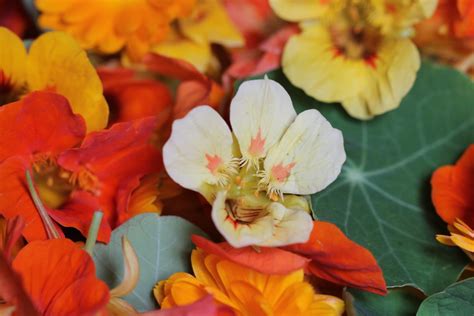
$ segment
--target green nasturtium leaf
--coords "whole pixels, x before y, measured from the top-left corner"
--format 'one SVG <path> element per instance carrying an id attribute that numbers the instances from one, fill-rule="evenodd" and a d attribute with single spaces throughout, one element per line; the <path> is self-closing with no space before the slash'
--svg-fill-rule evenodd
<path id="1" fill-rule="evenodd" d="M 414 294 L 410 293 L 408 289 L 395 289 L 389 291 L 388 295 L 383 297 L 366 292 L 355 290 L 349 290 L 354 299 L 353 306 L 357 316 L 390 316 L 394 315 L 399 316 L 414 316 L 422 300 L 417 298 Z"/>
<path id="2" fill-rule="evenodd" d="M 384 272 L 388 287 L 413 286 L 429 295 L 439 291 L 455 281 L 467 262 L 465 256 L 457 249 L 441 245 L 435 239 L 435 234 L 446 232 L 446 227 L 437 216 L 430 200 L 430 176 L 437 167 L 455 162 L 470 143 L 474 143 L 474 85 L 468 78 L 454 70 L 424 62 L 414 86 L 398 109 L 369 121 L 360 121 L 349 117 L 339 105 L 323 104 L 307 96 L 299 89 L 292 86 L 280 71 L 270 72 L 269 77 L 280 82 L 290 94 L 297 111 L 316 108 L 337 128 L 343 131 L 347 160 L 338 179 L 323 191 L 312 196 L 314 215 L 319 219 L 335 223 L 352 239 L 372 251 Z"/>
<path id="3" fill-rule="evenodd" d="M 433 295 L 424 300 L 419 309 L 416 315 L 419 316 L 470 316 L 474 315 L 474 278 L 470 278 L 454 284 L 450 286 L 441 292 Z"/>
<path id="4" fill-rule="evenodd" d="M 94 249 L 93 257 L 96 267 L 98 277 L 106 282 L 111 289 L 117 286 L 123 278 L 122 236 L 126 235 L 138 256 L 140 267 L 140 278 L 136 289 L 124 298 L 128 302 L 139 311 L 148 311 L 156 308 L 157 304 L 152 294 L 153 288 L 158 281 L 166 279 L 175 272 L 191 272 L 190 261 L 191 250 L 195 248 L 191 240 L 191 234 L 206 236 L 199 228 L 183 219 L 175 216 L 160 216 L 150 213 L 136 216 L 113 231 L 109 245 L 97 244 Z"/>

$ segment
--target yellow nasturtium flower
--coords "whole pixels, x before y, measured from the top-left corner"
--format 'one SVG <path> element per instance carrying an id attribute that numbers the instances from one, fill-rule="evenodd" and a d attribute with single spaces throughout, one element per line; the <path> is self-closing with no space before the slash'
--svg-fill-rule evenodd
<path id="1" fill-rule="evenodd" d="M 17 99 L 22 95 L 29 92 L 39 90 L 50 90 L 62 95 L 68 99 L 74 113 L 79 114 L 85 119 L 88 131 L 100 130 L 106 126 L 109 112 L 108 106 L 103 95 L 102 84 L 93 66 L 90 62 L 86 54 L 75 41 L 72 37 L 64 33 L 56 32 L 45 33 L 33 42 L 28 53 L 20 38 L 6 28 L 0 27 L 0 104 L 8 103 Z"/>
<path id="2" fill-rule="evenodd" d="M 325 102 L 340 102 L 351 116 L 361 119 L 368 119 L 398 107 L 402 99 L 408 92 L 414 83 L 420 64 L 419 54 L 414 44 L 407 38 L 412 32 L 411 28 L 414 23 L 432 14 L 437 0 L 336 0 L 320 1 L 302 0 L 298 1 L 286 0 L 271 0 L 270 3 L 275 12 L 284 19 L 300 22 L 301 33 L 292 37 L 285 46 L 282 63 L 284 73 L 294 85 L 303 89 L 308 95 Z"/>
<path id="3" fill-rule="evenodd" d="M 162 309 L 166 309 L 193 303 L 211 293 L 218 304 L 228 307 L 238 316 L 251 315 L 255 316 L 274 315 L 290 315 L 294 316 L 317 315 L 337 316 L 344 314 L 344 302 L 339 298 L 328 295 L 317 294 L 309 283 L 304 281 L 304 273 L 302 269 L 285 275 L 266 275 L 211 254 L 207 254 L 198 248 L 193 251 L 191 260 L 195 276 L 182 272 L 173 274 L 169 279 L 159 282 L 153 292 Z"/>
<path id="4" fill-rule="evenodd" d="M 244 42 L 243 38 L 235 26 L 234 26 L 220 0 L 198 0 L 190 16 L 184 17 L 177 20 L 176 26 L 169 33 L 167 39 L 152 47 L 153 52 L 174 58 L 182 59 L 192 64 L 201 72 L 212 71 L 216 67 L 217 61 L 212 53 L 211 44 L 220 44 L 229 48 L 242 46 Z"/>
<path id="5" fill-rule="evenodd" d="M 308 110 L 297 115 L 288 94 L 280 84 L 266 78 L 246 82 L 241 85 L 230 105 L 230 119 L 233 133 L 219 114 L 208 106 L 201 106 L 194 109 L 185 117 L 174 122 L 171 135 L 163 150 L 163 158 L 166 169 L 171 178 L 183 187 L 199 192 L 213 205 L 212 218 L 217 228 L 230 244 L 236 248 L 250 245 L 265 246 L 279 246 L 307 241 L 313 226 L 306 198 L 297 195 L 307 195 L 321 191 L 337 178 L 345 158 L 342 134 L 337 130 L 316 110 Z"/>

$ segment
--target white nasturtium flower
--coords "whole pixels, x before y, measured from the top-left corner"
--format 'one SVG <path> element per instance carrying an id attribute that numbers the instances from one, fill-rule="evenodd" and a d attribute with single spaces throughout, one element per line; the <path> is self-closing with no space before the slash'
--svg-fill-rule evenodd
<path id="1" fill-rule="evenodd" d="M 199 192 L 212 204 L 212 219 L 220 232 L 233 247 L 242 247 L 250 245 L 261 246 L 279 246 L 308 241 L 313 224 L 306 198 L 297 195 L 307 195 L 321 191 L 337 178 L 345 158 L 342 133 L 333 127 L 317 110 L 312 109 L 296 114 L 289 95 L 281 85 L 274 81 L 266 79 L 248 81 L 242 84 L 231 102 L 230 113 L 231 130 L 219 114 L 208 106 L 201 106 L 194 109 L 185 117 L 174 122 L 171 135 L 163 149 L 164 164 L 170 177 L 183 187 Z"/>

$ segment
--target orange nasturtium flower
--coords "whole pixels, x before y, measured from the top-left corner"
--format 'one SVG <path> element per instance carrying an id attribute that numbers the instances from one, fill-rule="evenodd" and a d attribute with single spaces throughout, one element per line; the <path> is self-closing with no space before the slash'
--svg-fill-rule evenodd
<path id="1" fill-rule="evenodd" d="M 76 37 L 84 49 L 93 49 L 106 54 L 116 53 L 125 47 L 131 54 L 142 54 L 147 52 L 152 45 L 164 39 L 170 29 L 170 24 L 177 18 L 189 15 L 194 5 L 197 0 L 148 0 L 126 1 L 96 0 L 35 0 L 36 5 L 41 12 L 39 22 L 41 26 L 57 30 L 65 31 Z"/>
<path id="2" fill-rule="evenodd" d="M 470 145 L 463 155 L 454 166 L 445 166 L 441 167 L 435 171 L 431 179 L 432 189 L 432 199 L 438 214 L 449 226 L 450 236 L 438 235 L 437 238 L 442 244 L 461 247 L 474 261 L 474 158 L 474 145 Z"/>
<path id="3" fill-rule="evenodd" d="M 102 53 L 109 54 L 116 53 L 125 48 L 128 57 L 133 61 L 138 61 L 148 52 L 153 52 L 176 58 L 183 59 L 195 65 L 200 71 L 204 71 L 211 67 L 216 62 L 211 51 L 211 43 L 215 43 L 230 47 L 238 46 L 242 44 L 241 36 L 232 24 L 219 0 L 141 0 L 137 1 L 79 0 L 66 1 L 58 0 L 36 0 L 36 5 L 42 13 L 39 21 L 42 26 L 65 31 L 71 34 L 80 41 L 83 48 L 94 49 Z"/>
<path id="4" fill-rule="evenodd" d="M 304 280 L 304 273 L 302 268 L 286 274 L 264 274 L 212 254 L 208 254 L 198 248 L 192 252 L 191 261 L 195 276 L 185 273 L 174 273 L 169 279 L 159 282 L 154 290 L 154 294 L 162 309 L 189 304 L 212 294 L 217 303 L 231 308 L 237 316 L 249 315 L 342 315 L 344 311 L 344 304 L 342 300 L 336 297 L 316 293 L 312 286 Z M 247 248 L 247 252 L 255 250 Z"/>
<path id="5" fill-rule="evenodd" d="M 437 9 L 432 17 L 423 21 L 416 26 L 416 33 L 415 42 L 424 54 L 437 57 L 441 61 L 454 65 L 461 71 L 474 74 L 474 0 L 440 0 Z"/>
<path id="6" fill-rule="evenodd" d="M 107 285 L 96 277 L 94 264 L 89 254 L 67 239 L 55 239 L 51 240 L 31 242 L 20 251 L 12 263 L 13 268 L 21 277 L 24 288 L 40 315 L 95 315 L 106 307 L 110 297 Z"/>
<path id="7" fill-rule="evenodd" d="M 308 95 L 325 102 L 340 102 L 351 116 L 361 119 L 368 119 L 396 108 L 413 85 L 420 63 L 419 54 L 415 46 L 407 37 L 412 32 L 411 27 L 414 23 L 432 14 L 436 5 L 436 0 L 421 1 L 377 0 L 338 0 L 322 1 L 304 0 L 295 2 L 291 0 L 270 0 L 271 6 L 280 17 L 288 21 L 299 22 L 303 32 L 292 37 L 287 43 L 283 52 L 282 67 L 285 74 L 294 85 L 304 90 Z"/>
<path id="8" fill-rule="evenodd" d="M 100 130 L 106 126 L 108 117 L 108 107 L 102 92 L 102 84 L 93 66 L 88 59 L 86 54 L 70 36 L 63 33 L 55 32 L 45 33 L 33 42 L 28 53 L 20 38 L 6 28 L 0 27 L 0 105 L 17 100 L 25 93 L 38 90 L 49 90 L 65 96 L 71 105 L 73 112 L 82 116 L 85 120 L 88 131 Z"/>
<path id="9" fill-rule="evenodd" d="M 157 173 L 161 168 L 161 160 L 160 153 L 150 141 L 156 125 L 153 117 L 134 121 L 116 124 L 107 130 L 86 134 L 85 122 L 81 117 L 72 113 L 70 106 L 65 98 L 52 92 L 34 92 L 15 102 L 0 107 L 0 134 L 4 136 L 0 140 L 0 204 L 0 213 L 8 219 L 20 214 L 25 220 L 24 236 L 29 240 L 46 239 L 47 231 L 27 189 L 25 177 L 25 171 L 30 171 L 40 197 L 53 220 L 65 227 L 73 227 L 86 234 L 94 211 L 100 209 L 104 211 L 105 216 L 98 236 L 98 240 L 108 242 L 110 235 L 110 226 L 114 226 L 130 217 L 128 210 L 130 197 L 140 185 L 142 177 L 150 173 Z"/>

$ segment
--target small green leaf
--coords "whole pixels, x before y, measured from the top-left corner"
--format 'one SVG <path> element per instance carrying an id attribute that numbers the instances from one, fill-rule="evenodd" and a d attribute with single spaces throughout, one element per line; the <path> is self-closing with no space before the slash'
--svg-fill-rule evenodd
<path id="1" fill-rule="evenodd" d="M 338 179 L 326 189 L 312 196 L 315 217 L 319 219 L 335 223 L 353 240 L 370 249 L 383 269 L 388 287 L 413 286 L 429 294 L 440 291 L 455 281 L 467 262 L 467 258 L 457 249 L 440 245 L 435 239 L 435 234 L 446 232 L 446 226 L 438 217 L 431 203 L 430 177 L 435 169 L 443 165 L 455 163 L 461 154 L 474 140 L 474 85 L 467 77 L 454 70 L 424 62 L 414 86 L 399 108 L 369 121 L 360 121 L 349 117 L 340 105 L 320 103 L 308 96 L 301 90 L 291 85 L 280 70 L 272 72 L 269 77 L 281 83 L 289 93 L 298 112 L 315 107 L 337 128 L 343 132 L 347 160 Z"/>
<path id="2" fill-rule="evenodd" d="M 381 296 L 366 292 L 355 290 L 349 290 L 354 299 L 353 303 L 357 316 L 390 316 L 394 315 L 401 316 L 411 316 L 415 314 L 422 300 L 417 298 L 405 289 L 393 289 L 395 290 L 390 290 L 387 296 Z"/>
<path id="3" fill-rule="evenodd" d="M 433 295 L 424 300 L 419 309 L 416 315 L 419 316 L 470 316 L 474 315 L 474 278 L 470 278 L 454 284 L 453 284 L 441 292 Z"/>
<path id="4" fill-rule="evenodd" d="M 157 304 L 152 294 L 153 288 L 158 281 L 166 279 L 175 272 L 191 272 L 190 261 L 190 255 L 194 246 L 191 240 L 191 234 L 205 235 L 199 228 L 179 217 L 173 216 L 159 216 L 149 213 L 134 217 L 113 231 L 109 245 L 97 244 L 94 248 L 93 258 L 96 265 L 98 277 L 106 282 L 111 289 L 119 285 L 123 277 L 123 260 L 121 238 L 125 234 L 137 254 L 140 266 L 140 277 L 137 287 L 124 299 L 141 312 L 156 309 Z"/>

